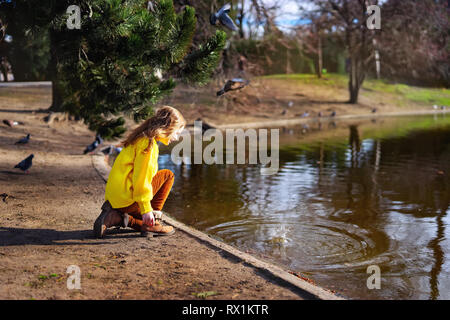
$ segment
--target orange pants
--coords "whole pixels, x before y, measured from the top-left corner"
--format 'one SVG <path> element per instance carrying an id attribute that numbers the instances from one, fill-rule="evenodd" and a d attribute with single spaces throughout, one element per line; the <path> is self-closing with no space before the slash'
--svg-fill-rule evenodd
<path id="1" fill-rule="evenodd" d="M 173 172 L 167 169 L 163 169 L 158 171 L 153 178 L 151 183 L 153 191 L 153 199 L 150 201 L 152 209 L 160 211 L 163 207 L 166 200 L 171 190 L 172 186 L 174 182 L 174 176 Z M 123 213 L 124 213 L 129 215 L 129 219 L 128 226 L 138 231 L 141 231 L 142 223 L 142 215 L 139 206 L 136 202 L 131 205 L 127 207 L 121 208 L 115 208 Z"/>

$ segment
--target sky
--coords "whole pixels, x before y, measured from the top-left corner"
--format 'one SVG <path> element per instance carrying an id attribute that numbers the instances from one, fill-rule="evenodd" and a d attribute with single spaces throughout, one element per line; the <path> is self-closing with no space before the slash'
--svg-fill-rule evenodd
<path id="1" fill-rule="evenodd" d="M 299 24 L 309 22 L 305 20 L 301 20 L 300 15 L 301 11 L 298 4 L 302 1 L 294 0 L 260 0 L 266 7 L 278 6 L 279 8 L 276 13 L 276 17 L 275 22 L 280 29 L 285 32 L 290 32 L 292 27 Z M 244 9 L 247 13 L 251 5 L 251 0 L 246 0 L 244 4 Z M 309 1 L 304 1 L 304 5 L 308 7 L 312 7 Z M 244 28 L 244 32 L 248 32 L 248 28 Z M 261 34 L 263 29 L 261 25 L 260 30 Z M 250 17 L 250 21 L 252 20 Z"/>

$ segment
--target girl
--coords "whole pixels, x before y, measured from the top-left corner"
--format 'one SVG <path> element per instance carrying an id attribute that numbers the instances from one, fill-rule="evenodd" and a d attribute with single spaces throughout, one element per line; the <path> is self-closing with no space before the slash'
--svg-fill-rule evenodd
<path id="1" fill-rule="evenodd" d="M 158 171 L 158 158 L 159 152 L 157 140 L 167 145 L 171 142 L 178 140 L 185 125 L 186 121 L 178 110 L 169 106 L 165 106 L 158 109 L 154 115 L 132 131 L 122 143 L 124 148 L 115 160 L 106 185 L 105 196 L 105 202 L 102 207 L 102 212 L 94 224 L 94 235 L 99 238 L 103 237 L 107 228 L 115 226 L 124 227 L 130 227 L 146 235 L 150 232 L 155 235 L 169 235 L 175 233 L 172 226 L 164 226 L 154 219 L 160 218 L 162 209 L 174 182 L 174 175 L 172 171 L 165 169 Z"/>

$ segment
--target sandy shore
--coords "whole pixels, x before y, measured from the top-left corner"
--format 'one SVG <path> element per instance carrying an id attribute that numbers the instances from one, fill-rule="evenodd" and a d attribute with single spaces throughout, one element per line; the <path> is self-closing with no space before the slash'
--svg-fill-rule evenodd
<path id="1" fill-rule="evenodd" d="M 113 230 L 105 239 L 93 239 L 92 226 L 100 211 L 104 193 L 104 182 L 92 165 L 91 157 L 82 155 L 83 148 L 93 139 L 93 134 L 81 123 L 69 121 L 46 124 L 39 109 L 49 106 L 50 90 L 39 88 L 20 89 L 23 96 L 9 94 L 11 89 L 1 88 L 8 91 L 7 95 L 0 96 L 0 118 L 21 121 L 25 124 L 9 127 L 0 123 L 0 194 L 5 194 L 0 200 L 1 213 L 0 218 L 0 299 L 198 299 L 205 292 L 215 293 L 206 299 L 303 299 L 311 296 L 282 281 L 277 280 L 245 262 L 180 230 L 170 237 L 142 238 L 130 229 Z M 71 265 L 77 265 L 81 271 L 81 290 L 71 290 L 67 289 L 67 268 Z M 36 156 L 29 174 L 13 169 L 14 165 L 32 153 Z M 32 138 L 28 144 L 20 146 L 13 143 L 30 132 Z"/>

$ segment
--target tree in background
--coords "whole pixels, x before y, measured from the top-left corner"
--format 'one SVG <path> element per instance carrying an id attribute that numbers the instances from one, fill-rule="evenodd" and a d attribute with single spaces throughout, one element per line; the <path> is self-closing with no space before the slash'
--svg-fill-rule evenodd
<path id="1" fill-rule="evenodd" d="M 36 33 L 48 31 L 50 40 L 50 55 L 49 70 L 53 86 L 53 101 L 50 110 L 67 112 L 84 120 L 90 128 L 106 138 L 119 136 L 124 132 L 122 112 L 129 115 L 136 121 L 149 117 L 153 112 L 153 106 L 160 98 L 171 93 L 177 81 L 192 83 L 204 83 L 208 80 L 218 61 L 226 40 L 226 34 L 219 30 L 204 42 L 191 49 L 192 39 L 195 33 L 196 25 L 195 10 L 188 5 L 177 15 L 171 0 L 152 1 L 152 9 L 147 9 L 147 1 L 141 0 L 31 0 L 29 1 L 17 1 L 17 6 L 4 15 L 9 21 L 24 14 L 27 18 L 22 27 Z M 67 9 L 68 5 L 78 5 L 81 9 L 81 28 L 69 30 L 67 26 Z"/>
<path id="2" fill-rule="evenodd" d="M 449 41 L 450 29 L 450 2 L 446 0 L 428 0 L 416 1 L 388 0 L 383 6 L 383 31 L 380 37 L 380 48 L 385 76 L 396 79 L 405 80 L 419 84 L 428 84 L 450 86 L 450 45 Z"/>
<path id="3" fill-rule="evenodd" d="M 328 21 L 342 38 L 345 45 L 349 60 L 349 103 L 353 104 L 358 102 L 359 91 L 366 76 L 367 69 L 374 58 L 373 40 L 376 34 L 376 30 L 368 30 L 366 23 L 368 17 L 367 10 L 367 6 L 372 4 L 374 5 L 379 4 L 377 0 L 368 1 L 360 0 L 312 0 L 315 6 L 314 11 L 321 16 L 325 16 Z"/>
<path id="4" fill-rule="evenodd" d="M 326 15 L 322 15 L 315 11 L 308 11 L 302 8 L 306 13 L 307 11 L 306 18 L 311 22 L 308 24 L 300 24 L 296 29 L 296 34 L 301 44 L 303 49 L 307 54 L 312 55 L 315 62 L 316 62 L 316 66 L 315 70 L 318 78 L 322 78 L 323 64 L 323 42 L 324 34 L 329 27 L 329 22 Z"/>

